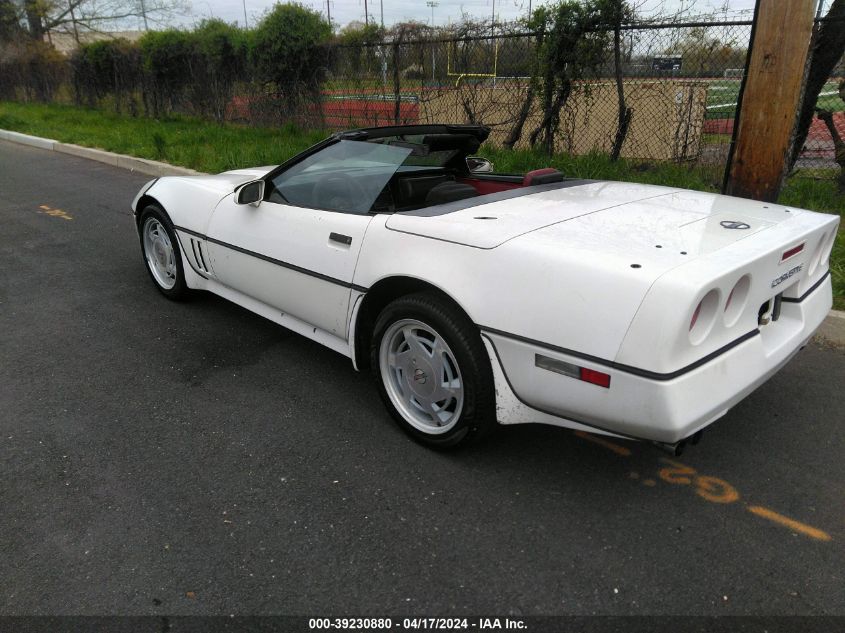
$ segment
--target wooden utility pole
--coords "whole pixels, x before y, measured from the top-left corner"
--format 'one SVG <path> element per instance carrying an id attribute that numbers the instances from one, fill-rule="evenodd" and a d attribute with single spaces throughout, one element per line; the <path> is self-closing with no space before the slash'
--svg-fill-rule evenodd
<path id="1" fill-rule="evenodd" d="M 769 201 L 775 201 L 781 188 L 801 93 L 816 4 L 816 0 L 757 0 L 750 53 L 739 101 L 733 141 L 725 176 L 723 191 L 730 195 Z"/>

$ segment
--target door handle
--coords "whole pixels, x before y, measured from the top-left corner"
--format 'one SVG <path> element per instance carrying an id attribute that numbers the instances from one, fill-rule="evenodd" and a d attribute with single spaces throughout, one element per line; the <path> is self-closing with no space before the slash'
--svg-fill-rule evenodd
<path id="1" fill-rule="evenodd" d="M 351 245 L 353 237 L 333 232 L 331 232 L 329 238 L 330 240 L 346 245 Z"/>

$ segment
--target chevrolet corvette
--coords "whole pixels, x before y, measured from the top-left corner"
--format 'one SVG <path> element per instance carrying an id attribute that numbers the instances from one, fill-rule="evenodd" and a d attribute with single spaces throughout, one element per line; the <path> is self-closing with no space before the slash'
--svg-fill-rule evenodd
<path id="1" fill-rule="evenodd" d="M 434 447 L 452 447 L 476 439 L 499 424 L 536 422 L 655 443 L 676 452 L 785 365 L 805 345 L 832 305 L 829 261 L 839 218 L 791 207 L 669 187 L 567 178 L 550 167 L 519 175 L 495 173 L 488 161 L 474 157 L 490 128 L 472 125 L 423 125 L 361 129 L 336 134 L 282 164 L 205 176 L 158 178 L 146 184 L 131 203 L 143 258 L 153 283 L 166 298 L 177 300 L 198 289 L 214 293 L 349 357 L 357 370 L 370 369 L 384 404 L 401 427 L 419 441 Z"/>

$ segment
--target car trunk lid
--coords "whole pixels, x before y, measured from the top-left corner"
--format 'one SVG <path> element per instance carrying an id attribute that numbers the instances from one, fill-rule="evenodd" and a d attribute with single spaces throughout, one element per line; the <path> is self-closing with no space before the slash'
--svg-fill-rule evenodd
<path id="1" fill-rule="evenodd" d="M 587 215 L 633 202 L 644 201 L 672 194 L 675 190 L 669 188 L 631 183 L 577 181 L 576 183 L 562 183 L 558 189 L 548 185 L 524 190 L 525 194 L 498 200 L 498 193 L 465 200 L 466 208 L 460 208 L 461 204 L 449 204 L 413 212 L 395 214 L 388 219 L 386 225 L 389 229 L 478 248 L 490 249 L 521 235 Z"/>

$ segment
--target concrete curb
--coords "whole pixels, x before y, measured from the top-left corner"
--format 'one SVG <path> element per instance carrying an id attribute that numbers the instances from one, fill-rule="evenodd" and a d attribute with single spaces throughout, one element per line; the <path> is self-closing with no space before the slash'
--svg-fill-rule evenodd
<path id="1" fill-rule="evenodd" d="M 171 165 L 167 163 L 139 158 L 52 140 L 11 131 L 0 130 L 0 139 L 47 150 L 59 152 L 100 162 L 131 171 L 153 176 L 185 176 L 204 175 L 204 173 L 187 168 Z M 815 334 L 816 339 L 838 346 L 845 346 L 845 311 L 831 310 L 823 323 Z"/>
<path id="2" fill-rule="evenodd" d="M 135 157 L 77 145 L 64 143 L 52 139 L 48 139 L 0 129 L 0 139 L 20 144 L 80 157 L 151 176 L 187 176 L 204 175 L 203 173 L 192 169 L 176 166 L 163 162 L 144 159 Z"/>
<path id="3" fill-rule="evenodd" d="M 36 147 L 42 149 L 53 151 L 54 147 L 57 142 L 51 139 L 47 139 L 28 135 L 12 131 L 0 130 L 0 139 L 25 145 Z"/>

